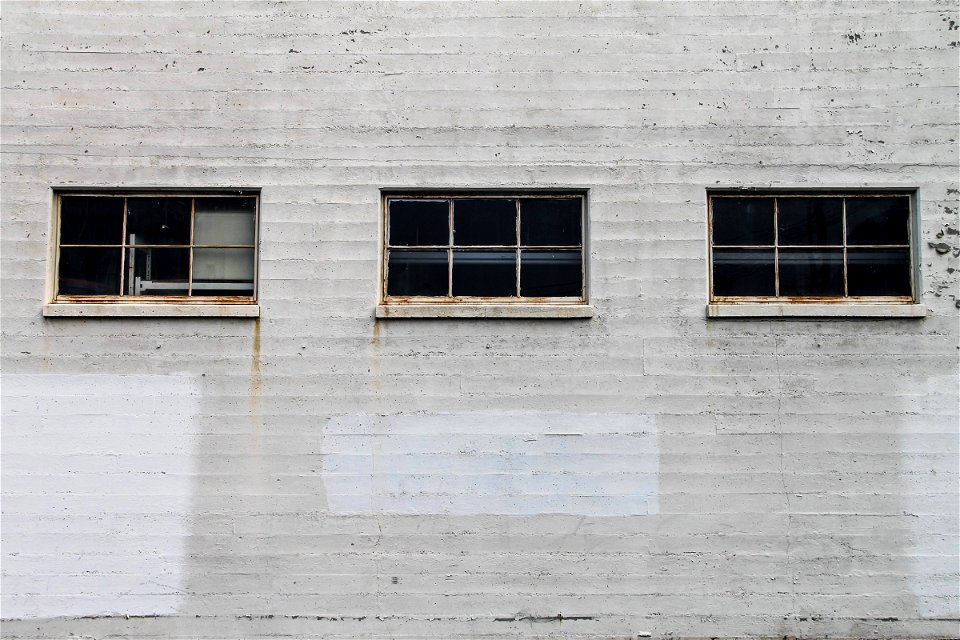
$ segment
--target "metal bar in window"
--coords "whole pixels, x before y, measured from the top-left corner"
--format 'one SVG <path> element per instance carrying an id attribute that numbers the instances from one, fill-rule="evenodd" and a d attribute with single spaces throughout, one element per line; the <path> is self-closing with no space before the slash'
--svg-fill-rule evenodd
<path id="1" fill-rule="evenodd" d="M 841 202 L 842 230 L 843 252 L 843 267 L 844 297 L 849 296 L 848 277 L 847 235 L 847 221 L 846 210 L 847 198 L 842 198 Z"/>
<path id="2" fill-rule="evenodd" d="M 125 246 L 126 240 L 127 214 L 127 198 L 123 197 L 123 204 L 122 227 L 121 247 L 120 282 L 120 295 L 124 295 L 124 291 L 126 268 L 126 250 Z"/>
<path id="3" fill-rule="evenodd" d="M 515 199 L 515 212 L 516 216 L 515 220 L 516 242 L 515 267 L 515 293 L 518 298 L 521 294 L 520 281 L 521 251 L 520 247 L 521 243 L 521 214 L 520 216 L 521 198 Z"/>
<path id="4" fill-rule="evenodd" d="M 194 248 L 193 246 L 195 242 L 194 237 L 195 232 L 196 208 L 196 198 L 191 198 L 190 225 L 190 237 L 189 242 L 190 246 L 189 250 L 188 267 L 188 279 L 187 296 L 191 296 L 193 289 L 193 268 Z"/>
<path id="5" fill-rule="evenodd" d="M 450 198 L 448 201 L 448 240 L 449 246 L 447 250 L 448 268 L 448 287 L 447 296 L 453 297 L 452 289 L 453 271 L 453 252 L 452 247 L 454 243 L 454 199 Z"/>
<path id="6" fill-rule="evenodd" d="M 779 246 L 778 211 L 779 199 L 774 197 L 774 219 L 773 223 L 774 231 L 774 257 L 775 279 L 775 295 L 779 297 L 780 293 L 779 264 Z"/>

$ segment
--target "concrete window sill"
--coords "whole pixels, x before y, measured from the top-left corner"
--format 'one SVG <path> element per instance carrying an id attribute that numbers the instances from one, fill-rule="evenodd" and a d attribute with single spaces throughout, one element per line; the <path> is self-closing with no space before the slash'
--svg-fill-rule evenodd
<path id="1" fill-rule="evenodd" d="M 255 304 L 174 304 L 167 303 L 145 304 L 61 303 L 52 303 L 43 305 L 43 316 L 48 317 L 182 317 L 258 318 L 260 314 L 260 306 Z"/>
<path id="2" fill-rule="evenodd" d="M 401 305 L 377 305 L 376 310 L 376 319 L 428 318 L 527 318 L 560 319 L 592 318 L 596 313 L 594 307 L 587 305 L 531 304 L 405 304 Z"/>
<path id="3" fill-rule="evenodd" d="M 778 317 L 805 318 L 922 318 L 928 314 L 925 304 L 800 304 L 758 303 L 760 304 L 707 304 L 707 318 L 774 318 Z"/>

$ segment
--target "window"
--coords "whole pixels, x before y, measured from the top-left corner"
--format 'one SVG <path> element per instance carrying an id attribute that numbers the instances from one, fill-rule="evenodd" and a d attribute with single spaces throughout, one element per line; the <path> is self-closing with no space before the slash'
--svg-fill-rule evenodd
<path id="1" fill-rule="evenodd" d="M 914 303 L 915 287 L 912 245 L 913 227 L 913 194 L 905 192 L 841 193 L 818 192 L 778 194 L 712 193 L 709 198 L 711 269 L 711 302 L 716 303 Z"/>
<path id="2" fill-rule="evenodd" d="M 214 193 L 129 193 L 67 192 L 57 193 L 57 253 L 53 296 L 56 303 L 116 303 L 121 302 L 227 304 L 254 304 L 256 294 L 258 195 L 250 192 Z"/>
<path id="3" fill-rule="evenodd" d="M 384 305 L 453 303 L 468 304 L 585 304 L 584 225 L 585 194 L 580 192 L 499 193 L 445 193 L 384 194 L 385 225 L 382 283 Z"/>

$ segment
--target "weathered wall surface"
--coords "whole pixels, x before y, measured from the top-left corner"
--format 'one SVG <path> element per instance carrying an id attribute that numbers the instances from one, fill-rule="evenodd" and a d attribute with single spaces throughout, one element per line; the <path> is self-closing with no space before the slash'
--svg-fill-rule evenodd
<path id="1" fill-rule="evenodd" d="M 457 638 L 696 636 L 953 636 L 958 624 L 957 171 L 957 2 L 695 3 L 2 3 L 3 634 L 7 636 L 244 637 L 260 636 Z M 921 203 L 923 295 L 931 314 L 923 320 L 706 321 L 706 187 L 717 185 L 917 186 Z M 589 186 L 592 320 L 375 320 L 378 189 L 393 186 Z M 52 185 L 262 187 L 261 319 L 42 319 Z"/>

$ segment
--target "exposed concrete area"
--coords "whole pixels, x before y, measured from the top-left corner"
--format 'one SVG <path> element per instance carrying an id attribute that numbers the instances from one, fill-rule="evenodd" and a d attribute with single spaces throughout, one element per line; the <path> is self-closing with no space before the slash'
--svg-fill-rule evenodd
<path id="1" fill-rule="evenodd" d="M 954 638 L 960 623 L 958 552 L 958 271 L 960 264 L 958 157 L 958 1 L 910 2 L 4 2 L 2 6 L 2 254 L 2 637 L 7 638 L 569 638 Z M 783 311 L 773 318 L 727 307 L 708 318 L 707 190 L 716 187 L 917 189 L 921 295 L 916 305 Z M 53 187 L 261 188 L 259 305 L 189 308 L 70 309 L 49 304 Z M 439 309 L 377 307 L 381 189 L 588 189 L 589 305 Z"/>

